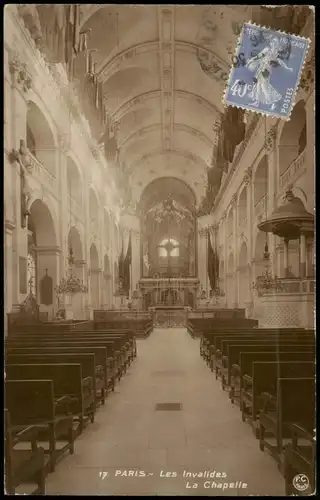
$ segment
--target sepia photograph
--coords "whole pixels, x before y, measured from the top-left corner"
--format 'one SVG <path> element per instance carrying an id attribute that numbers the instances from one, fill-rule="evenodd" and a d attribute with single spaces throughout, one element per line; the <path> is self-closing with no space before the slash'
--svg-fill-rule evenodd
<path id="1" fill-rule="evenodd" d="M 315 189 L 315 6 L 302 5 L 96 4 L 5 4 L 3 48 L 4 163 L 4 495 L 185 496 L 312 496 L 316 494 Z"/>

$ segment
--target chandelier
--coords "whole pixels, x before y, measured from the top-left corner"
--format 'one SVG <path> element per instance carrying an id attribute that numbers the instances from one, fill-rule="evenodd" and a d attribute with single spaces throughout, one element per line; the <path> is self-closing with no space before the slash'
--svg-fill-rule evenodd
<path id="1" fill-rule="evenodd" d="M 58 286 L 55 287 L 55 291 L 57 295 L 64 294 L 68 294 L 73 295 L 79 293 L 88 293 L 88 288 L 82 282 L 74 273 L 74 259 L 72 247 L 70 245 L 69 252 L 68 260 L 69 268 L 66 277 L 62 278 Z"/>
<path id="2" fill-rule="evenodd" d="M 281 281 L 277 276 L 273 277 L 272 273 L 267 269 L 266 269 L 264 274 L 260 276 L 258 276 L 256 280 L 257 281 L 252 284 L 252 288 L 256 290 L 259 296 L 261 296 L 265 293 L 269 292 L 270 291 L 276 291 L 281 292 L 283 288 L 283 285 Z"/>

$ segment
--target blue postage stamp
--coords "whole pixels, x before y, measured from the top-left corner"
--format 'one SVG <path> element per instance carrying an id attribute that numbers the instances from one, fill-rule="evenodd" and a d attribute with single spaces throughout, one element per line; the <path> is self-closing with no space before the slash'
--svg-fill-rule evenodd
<path id="1" fill-rule="evenodd" d="M 310 40 L 299 36 L 284 33 L 245 22 L 242 29 L 235 54 L 232 58 L 232 67 L 224 97 L 225 104 L 289 120 L 295 101 L 295 97 L 298 87 L 302 70 L 309 45 Z"/>

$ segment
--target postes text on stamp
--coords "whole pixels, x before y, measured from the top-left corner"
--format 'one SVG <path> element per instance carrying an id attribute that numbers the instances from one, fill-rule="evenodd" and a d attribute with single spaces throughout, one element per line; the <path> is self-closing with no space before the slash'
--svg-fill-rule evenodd
<path id="1" fill-rule="evenodd" d="M 310 40 L 294 35 L 284 33 L 245 22 L 242 29 L 235 54 L 232 58 L 232 67 L 224 97 L 225 104 L 250 110 L 288 120 L 295 102 L 295 98 Z"/>

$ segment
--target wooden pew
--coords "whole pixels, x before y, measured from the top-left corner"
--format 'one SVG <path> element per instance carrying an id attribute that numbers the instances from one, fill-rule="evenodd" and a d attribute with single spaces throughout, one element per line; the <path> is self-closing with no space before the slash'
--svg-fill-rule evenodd
<path id="1" fill-rule="evenodd" d="M 244 415 L 247 414 L 251 421 L 251 425 L 256 429 L 258 428 L 257 421 L 259 417 L 259 413 L 262 407 L 262 393 L 267 392 L 274 392 L 276 387 L 278 378 L 311 378 L 315 376 L 315 364 L 311 361 L 304 362 L 301 358 L 301 352 L 297 361 L 290 360 L 285 362 L 281 359 L 276 361 L 253 361 L 251 384 L 242 389 L 240 406 L 242 413 L 242 420 L 244 420 Z"/>
<path id="2" fill-rule="evenodd" d="M 311 351 L 297 352 L 298 351 L 286 352 L 258 352 L 254 351 L 252 352 L 241 352 L 240 354 L 239 367 L 232 376 L 230 389 L 235 394 L 237 387 L 240 397 L 240 408 L 242 412 L 242 420 L 245 421 L 247 419 L 253 423 L 256 419 L 255 409 L 252 410 L 251 396 L 246 400 L 243 399 L 243 393 L 252 390 L 252 377 L 253 363 L 258 362 L 286 362 L 291 361 L 312 362 L 314 365 L 315 359 L 315 353 Z"/>
<path id="3" fill-rule="evenodd" d="M 205 342 L 203 350 L 203 356 L 212 369 L 212 365 L 211 362 L 216 351 L 220 349 L 221 340 L 224 338 L 230 338 L 232 337 L 240 339 L 246 337 L 264 338 L 264 337 L 272 335 L 281 337 L 286 336 L 290 336 L 291 338 L 314 339 L 315 337 L 314 331 L 299 329 L 290 329 L 286 328 L 280 329 L 254 329 L 246 331 L 241 330 L 216 331 L 205 335 L 204 338 Z"/>
<path id="4" fill-rule="evenodd" d="M 55 470 L 55 465 L 59 457 L 68 450 L 73 455 L 74 447 L 73 416 L 65 413 L 69 410 L 64 405 L 63 397 L 56 401 L 54 395 L 53 380 L 5 380 L 5 405 L 9 412 L 12 426 L 17 431 L 22 430 L 32 425 L 37 425 L 40 434 L 38 434 L 40 442 L 45 441 L 48 445 L 45 451 L 50 457 L 49 467 L 51 472 Z M 68 441 L 61 448 L 57 449 L 57 443 L 61 441 Z"/>
<path id="5" fill-rule="evenodd" d="M 107 362 L 112 371 L 112 383 L 114 384 L 116 378 L 120 379 L 124 372 L 125 355 L 120 349 L 120 345 L 124 342 L 122 336 L 117 336 L 113 337 L 107 336 L 101 336 L 97 337 L 90 335 L 83 335 L 77 339 L 71 335 L 67 334 L 59 335 L 58 336 L 54 335 L 49 335 L 41 338 L 27 336 L 18 339 L 16 338 L 8 340 L 6 344 L 9 349 L 17 346 L 21 347 L 44 346 L 66 346 L 66 347 L 74 345 L 81 347 L 87 347 L 91 346 L 96 347 L 103 347 L 107 349 Z M 106 361 L 102 361 L 103 366 Z"/>
<path id="6" fill-rule="evenodd" d="M 101 404 L 105 404 L 105 399 L 108 393 L 108 389 L 114 390 L 115 378 L 113 372 L 113 358 L 108 358 L 106 346 L 96 346 L 93 342 L 83 343 L 80 344 L 75 342 L 47 342 L 43 340 L 40 342 L 17 342 L 8 346 L 6 350 L 8 355 L 13 354 L 19 355 L 21 354 L 44 353 L 48 354 L 87 353 L 94 353 L 96 362 L 96 387 L 98 399 Z"/>
<path id="7" fill-rule="evenodd" d="M 305 479 L 302 477 L 300 481 L 304 481 L 304 483 L 300 483 L 301 490 L 300 495 L 307 496 L 313 495 L 315 492 L 315 479 L 316 473 L 315 469 L 316 459 L 316 442 L 314 438 L 314 434 L 313 429 L 307 430 L 293 423 L 291 427 L 292 435 L 291 442 L 286 444 L 284 454 L 284 466 L 285 490 L 287 496 L 297 495 L 299 496 L 299 490 L 293 486 L 293 480 L 296 476 L 301 474 L 307 477 L 309 485 L 305 485 Z"/>
<path id="8" fill-rule="evenodd" d="M 316 344 L 313 337 L 306 335 L 301 336 L 294 333 L 284 333 L 279 335 L 272 332 L 270 333 L 248 334 L 232 336 L 234 335 L 226 335 L 215 337 L 215 343 L 211 361 L 211 371 L 215 368 L 216 378 L 217 379 L 222 366 L 223 357 L 226 356 L 225 350 L 227 343 L 237 344 L 241 343 L 245 344 L 256 343 L 281 343 L 288 343 L 312 344 Z"/>
<path id="9" fill-rule="evenodd" d="M 305 343 L 301 344 L 297 342 L 290 341 L 281 341 L 281 344 L 275 340 L 273 343 L 271 339 L 264 341 L 256 341 L 249 343 L 242 342 L 233 344 L 234 343 L 226 343 L 225 346 L 223 341 L 223 350 L 226 354 L 222 356 L 221 383 L 224 390 L 226 386 L 231 387 L 231 377 L 240 372 L 239 361 L 241 352 L 260 351 L 264 351 L 277 352 L 286 351 L 290 352 L 295 351 L 305 351 L 314 352 L 315 348 L 313 343 L 309 344 Z"/>
<path id="10" fill-rule="evenodd" d="M 263 406 L 260 415 L 260 432 L 259 447 L 262 452 L 266 447 L 276 460 L 281 470 L 283 463 L 284 439 L 290 438 L 292 433 L 291 424 L 296 424 L 305 429 L 315 429 L 315 378 L 278 378 L 276 391 L 269 393 L 263 393 Z M 271 443 L 267 438 L 267 434 L 271 435 L 275 440 L 275 444 Z"/>
<path id="11" fill-rule="evenodd" d="M 83 388 L 82 369 L 81 364 L 62 364 L 58 363 L 52 364 L 43 364 L 40 359 L 38 364 L 6 364 L 6 378 L 9 380 L 41 380 L 45 379 L 53 381 L 54 391 L 54 396 L 55 400 L 66 397 L 65 401 L 69 411 L 74 417 L 74 424 L 79 422 L 79 425 L 73 425 L 75 437 L 83 431 L 85 422 L 85 410 L 86 406 L 85 395 Z"/>
<path id="12" fill-rule="evenodd" d="M 76 340 L 101 340 L 106 339 L 107 342 L 113 353 L 110 352 L 110 357 L 114 356 L 120 361 L 119 372 L 120 377 L 126 370 L 136 355 L 136 349 L 130 336 L 127 332 L 123 332 L 108 334 L 103 332 L 96 334 L 95 330 L 90 332 L 80 331 L 82 332 L 75 332 L 80 334 L 75 336 L 72 332 L 48 333 L 48 332 L 43 335 L 29 333 L 24 335 L 20 334 L 9 337 L 6 343 L 11 344 L 12 342 L 23 341 L 30 341 L 39 342 L 51 339 L 57 341 L 61 339 Z"/>
<path id="13" fill-rule="evenodd" d="M 30 494 L 35 495 L 45 495 L 45 483 L 47 472 L 47 462 L 43 448 L 38 446 L 37 440 L 38 430 L 35 426 L 29 426 L 19 432 L 14 429 L 11 424 L 9 411 L 5 408 L 4 412 L 5 418 L 5 491 L 6 495 L 15 495 L 17 487 L 26 484 L 33 483 L 37 484 L 37 488 Z M 20 450 L 16 448 L 23 440 L 24 443 L 29 440 L 31 449 Z"/>
<path id="14" fill-rule="evenodd" d="M 82 384 L 82 388 L 84 396 L 85 415 L 89 417 L 93 423 L 97 405 L 96 398 L 96 388 L 95 365 L 95 357 L 94 353 L 73 353 L 43 354 L 33 353 L 31 354 L 23 354 L 19 355 L 13 354 L 8 354 L 6 357 L 6 364 L 68 364 L 72 363 L 81 364 L 83 381 Z"/>

